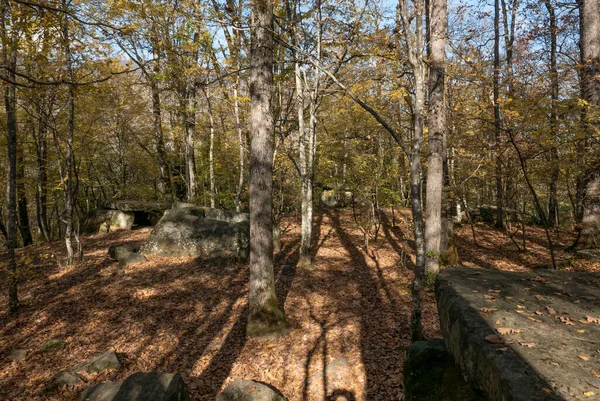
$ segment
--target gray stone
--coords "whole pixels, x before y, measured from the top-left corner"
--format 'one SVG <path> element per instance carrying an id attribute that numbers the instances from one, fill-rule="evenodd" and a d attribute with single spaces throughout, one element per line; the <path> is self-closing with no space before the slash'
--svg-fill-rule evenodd
<path id="1" fill-rule="evenodd" d="M 55 390 L 60 387 L 67 386 L 74 386 L 83 382 L 81 376 L 76 373 L 72 372 L 68 370 L 64 370 L 55 375 L 52 379 L 49 385 L 45 387 L 45 392 L 50 392 Z"/>
<path id="2" fill-rule="evenodd" d="M 229 385 L 217 396 L 216 401 L 287 401 L 287 399 L 278 391 L 262 383 L 250 380 L 236 379 Z"/>
<path id="3" fill-rule="evenodd" d="M 138 263 L 144 262 L 147 260 L 145 256 L 139 253 L 138 254 L 139 249 L 136 245 L 130 244 L 121 244 L 117 245 L 111 245 L 108 251 L 109 255 L 114 259 L 120 262 L 122 266 Z"/>
<path id="4" fill-rule="evenodd" d="M 111 401 L 188 401 L 189 397 L 187 389 L 181 376 L 177 374 L 173 374 L 156 372 L 139 372 L 130 376 L 123 382 L 115 396 Z"/>
<path id="5" fill-rule="evenodd" d="M 10 360 L 22 360 L 26 358 L 28 353 L 28 350 L 18 349 L 16 349 L 11 351 L 7 358 Z"/>
<path id="6" fill-rule="evenodd" d="M 321 204 L 324 206 L 333 208 L 336 207 L 344 207 L 348 206 L 352 204 L 353 193 L 350 191 L 339 189 L 324 189 L 321 193 L 320 198 Z"/>
<path id="7" fill-rule="evenodd" d="M 122 365 L 121 364 L 117 355 L 115 351 L 109 351 L 92 359 L 88 361 L 74 367 L 69 371 L 76 372 L 80 372 L 84 371 L 89 372 L 99 372 L 111 369 L 120 369 Z"/>
<path id="8" fill-rule="evenodd" d="M 44 353 L 46 352 L 50 352 L 58 350 L 63 349 L 67 346 L 67 343 L 63 341 L 56 339 L 50 339 L 44 343 L 40 349 L 40 352 Z"/>
<path id="9" fill-rule="evenodd" d="M 119 210 L 103 209 L 98 209 L 89 211 L 84 222 L 82 232 L 85 234 L 92 234 L 100 232 L 116 230 L 118 229 L 131 230 L 134 223 L 134 214 L 131 212 L 124 212 Z"/>
<path id="10" fill-rule="evenodd" d="M 585 392 L 590 391 L 591 370 L 598 369 L 597 341 L 600 336 L 600 324 L 587 323 L 588 317 L 600 319 L 600 274 L 549 270 L 521 273 L 479 269 L 445 269 L 437 276 L 435 289 L 441 329 L 447 349 L 471 383 L 481 389 L 489 400 L 517 401 L 582 400 Z"/>
<path id="11" fill-rule="evenodd" d="M 245 221 L 236 223 L 204 218 L 202 214 L 203 208 L 185 207 L 166 211 L 164 215 L 148 237 L 140 249 L 140 253 L 177 257 L 198 257 L 203 261 L 221 261 L 225 260 L 242 261 L 248 259 L 249 247 L 249 223 Z"/>
<path id="12" fill-rule="evenodd" d="M 119 200 L 115 201 L 105 201 L 100 204 L 104 209 L 119 210 L 125 212 L 145 212 L 149 213 L 154 212 L 159 212 L 161 213 L 165 210 L 171 207 L 171 203 L 165 202 L 149 202 L 145 201 L 125 200 Z"/>
<path id="13" fill-rule="evenodd" d="M 412 343 L 409 347 L 404 365 L 404 384 L 406 401 L 485 401 L 482 397 L 475 392 L 464 379 L 460 370 L 456 365 L 447 350 L 442 339 L 433 339 L 428 341 L 420 341 Z"/>
<path id="14" fill-rule="evenodd" d="M 118 392 L 122 386 L 123 382 L 119 381 L 117 382 L 107 382 L 94 385 L 84 392 L 79 401 L 113 401 Z"/>

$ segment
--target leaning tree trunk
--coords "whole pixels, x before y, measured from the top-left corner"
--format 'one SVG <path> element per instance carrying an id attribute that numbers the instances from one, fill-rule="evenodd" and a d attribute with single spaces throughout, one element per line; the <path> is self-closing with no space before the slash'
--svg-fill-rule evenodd
<path id="1" fill-rule="evenodd" d="M 19 308 L 17 267 L 15 254 L 17 227 L 17 198 L 16 189 L 17 167 L 17 131 L 16 108 L 16 86 L 10 83 L 16 80 L 15 72 L 17 62 L 16 31 L 13 26 L 11 38 L 7 38 L 7 19 L 11 12 L 11 2 L 2 2 L 2 18 L 3 60 L 4 64 L 11 67 L 10 71 L 5 69 L 4 74 L 5 81 L 4 90 L 4 96 L 6 115 L 7 158 L 8 162 L 7 187 L 7 230 L 8 282 L 8 313 L 12 316 L 17 314 Z"/>
<path id="2" fill-rule="evenodd" d="M 428 118 L 429 148 L 426 190 L 426 214 L 425 221 L 426 269 L 428 273 L 434 276 L 439 272 L 439 263 L 441 255 L 441 249 L 442 229 L 446 227 L 442 223 L 442 193 L 444 185 L 444 166 L 446 119 L 446 114 L 444 98 L 446 28 L 447 24 L 447 0 L 431 0 L 428 19 L 430 36 L 429 45 L 429 111 Z"/>
<path id="3" fill-rule="evenodd" d="M 249 310 L 246 331 L 249 336 L 261 336 L 279 332 L 287 328 L 288 324 L 283 310 L 279 305 L 275 291 L 273 267 L 273 231 L 272 208 L 273 144 L 274 124 L 271 103 L 273 79 L 273 62 L 274 58 L 273 45 L 273 17 L 272 2 L 268 0 L 256 0 L 252 6 L 251 37 L 251 75 L 250 82 L 251 116 L 250 192 L 250 261 Z"/>

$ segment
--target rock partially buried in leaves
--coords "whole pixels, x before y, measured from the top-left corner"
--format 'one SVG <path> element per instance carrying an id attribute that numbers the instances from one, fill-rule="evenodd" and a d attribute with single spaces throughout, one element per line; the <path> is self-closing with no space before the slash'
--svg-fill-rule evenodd
<path id="1" fill-rule="evenodd" d="M 67 386 L 74 386 L 81 383 L 82 379 L 80 375 L 74 372 L 68 370 L 64 370 L 55 375 L 47 386 L 44 390 L 44 392 L 52 392 L 60 387 Z"/>
<path id="2" fill-rule="evenodd" d="M 250 380 L 236 379 L 217 396 L 216 401 L 289 401 L 280 392 L 262 383 Z"/>
<path id="3" fill-rule="evenodd" d="M 102 383 L 94 385 L 84 392 L 82 396 L 79 401 L 113 401 L 118 392 L 122 386 L 123 382 L 119 381 L 120 382 L 110 382 Z"/>
<path id="4" fill-rule="evenodd" d="M 111 257 L 119 262 L 123 266 L 138 263 L 144 262 L 147 260 L 145 256 L 137 252 L 140 249 L 136 246 L 131 244 L 120 244 L 116 245 L 110 245 L 108 252 Z"/>
<path id="5" fill-rule="evenodd" d="M 138 372 L 128 377 L 122 384 L 113 399 L 108 399 L 111 401 L 189 401 L 188 391 L 182 378 L 179 374 L 174 374 L 155 372 Z"/>
<path id="6" fill-rule="evenodd" d="M 22 360 L 26 358 L 28 353 L 28 350 L 18 349 L 16 349 L 11 351 L 7 358 L 10 360 Z"/>
<path id="7" fill-rule="evenodd" d="M 84 371 L 89 372 L 99 372 L 111 369 L 120 369 L 122 365 L 121 364 L 115 351 L 109 351 L 92 359 L 91 360 L 78 365 L 71 369 L 70 370 L 74 372 L 80 372 Z"/>
<path id="8" fill-rule="evenodd" d="M 62 349 L 64 349 L 67 345 L 67 343 L 63 341 L 56 339 L 50 339 L 43 344 L 40 350 L 41 353 L 56 351 Z"/>

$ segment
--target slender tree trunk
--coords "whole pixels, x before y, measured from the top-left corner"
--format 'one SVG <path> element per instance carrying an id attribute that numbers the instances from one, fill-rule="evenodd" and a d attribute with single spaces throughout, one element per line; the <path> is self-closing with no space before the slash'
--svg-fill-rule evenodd
<path id="1" fill-rule="evenodd" d="M 37 220 L 40 230 L 46 241 L 50 240 L 50 233 L 48 228 L 47 207 L 47 129 L 46 114 L 44 110 L 40 110 L 38 114 L 39 119 L 38 132 L 36 139 L 36 147 L 37 165 L 38 169 L 36 191 L 36 206 Z"/>
<path id="2" fill-rule="evenodd" d="M 447 0 L 431 0 L 429 6 L 429 27 L 428 31 L 430 35 L 429 46 L 429 103 L 428 124 L 429 148 L 426 190 L 426 211 L 425 222 L 426 264 L 427 272 L 434 276 L 439 272 L 439 262 L 441 254 L 441 243 L 443 226 L 442 221 L 442 193 L 444 185 L 444 165 L 446 122 L 446 111 L 444 97 L 445 93 L 445 52 L 447 17 Z"/>
<path id="3" fill-rule="evenodd" d="M 16 315 L 19 309 L 18 288 L 18 277 L 15 253 L 17 228 L 17 195 L 16 191 L 17 169 L 17 131 L 16 108 L 16 86 L 9 83 L 4 83 L 4 97 L 6 117 L 7 158 L 8 162 L 7 187 L 7 236 L 8 276 L 8 312 L 10 316 Z M 8 1 L 2 1 L 2 27 L 3 59 L 4 64 L 11 67 L 11 71 L 3 70 L 4 78 L 10 82 L 15 82 L 16 77 L 14 72 L 16 68 L 17 58 L 16 37 L 17 33 L 11 13 L 13 5 Z M 7 26 L 7 20 L 11 21 L 11 38 L 8 37 Z"/>
<path id="4" fill-rule="evenodd" d="M 33 240 L 31 232 L 28 211 L 28 203 L 25 184 L 25 165 L 23 144 L 17 146 L 17 176 L 16 180 L 17 189 L 18 219 L 20 232 L 23 246 L 27 246 L 32 244 Z"/>
<path id="5" fill-rule="evenodd" d="M 558 116 L 556 110 L 559 94 L 559 88 L 557 64 L 557 30 L 555 12 L 551 0 L 543 0 L 549 15 L 550 51 L 550 69 L 551 91 L 550 128 L 550 136 L 554 142 L 557 137 Z M 552 166 L 551 179 L 549 184 L 548 215 L 548 226 L 553 227 L 558 226 L 558 220 L 559 216 L 557 191 L 559 174 L 558 159 L 558 151 L 554 146 L 550 155 L 550 162 Z"/>
<path id="6" fill-rule="evenodd" d="M 195 110 L 189 110 L 190 106 L 191 98 L 194 97 L 190 92 L 187 84 L 184 85 L 186 86 L 181 94 L 180 109 L 184 135 L 185 158 L 187 189 L 187 202 L 194 202 L 197 195 L 197 184 L 196 172 L 195 149 L 194 135 L 195 127 Z"/>
<path id="7" fill-rule="evenodd" d="M 241 197 L 243 192 L 244 186 L 245 160 L 244 138 L 240 118 L 239 106 L 238 91 L 240 79 L 239 72 L 233 87 L 234 107 L 234 111 L 235 125 L 238 137 L 239 153 L 239 173 L 236 191 L 235 204 L 236 212 L 241 212 L 242 209 L 241 204 Z M 239 70 L 239 63 L 238 68 Z"/>
<path id="8" fill-rule="evenodd" d="M 210 93 L 207 87 L 206 94 L 209 117 L 209 132 L 210 136 L 209 151 L 209 169 L 210 191 L 210 207 L 215 209 L 215 186 L 214 163 L 214 134 L 215 136 L 214 127 L 214 120 L 212 106 L 210 98 Z"/>
<path id="9" fill-rule="evenodd" d="M 160 93 L 160 89 L 157 81 L 157 77 L 160 73 L 159 52 L 156 48 L 153 53 L 155 59 L 152 76 L 147 76 L 151 91 L 153 120 L 153 129 L 159 169 L 159 183 L 158 187 L 161 198 L 171 198 L 173 189 L 172 187 L 171 172 L 167 154 L 162 126 L 162 117 Z"/>
<path id="10" fill-rule="evenodd" d="M 275 291 L 273 267 L 273 230 L 272 207 L 273 143 L 274 125 L 271 101 L 272 96 L 274 51 L 273 30 L 273 6 L 270 0 L 255 0 L 252 5 L 251 36 L 251 77 L 250 82 L 251 116 L 250 193 L 250 272 L 248 321 L 246 331 L 249 336 L 260 336 L 279 332 L 287 328 L 288 324 L 283 310 L 279 305 Z"/>
<path id="11" fill-rule="evenodd" d="M 73 149 L 75 125 L 75 113 L 74 84 L 68 84 L 67 97 L 68 120 L 67 127 L 66 148 L 65 159 L 65 178 L 63 182 L 65 197 L 65 211 L 64 215 L 65 231 L 64 235 L 67 252 L 67 265 L 72 265 L 74 262 L 74 252 L 72 244 L 74 217 L 74 208 L 75 196 L 73 175 L 74 161 Z M 65 58 L 67 77 L 67 81 L 74 82 L 73 65 L 69 28 L 68 9 L 67 0 L 62 0 L 62 6 L 65 12 L 62 29 L 63 37 L 63 50 Z"/>
<path id="12" fill-rule="evenodd" d="M 494 119 L 494 134 L 496 166 L 496 219 L 496 228 L 503 229 L 503 196 L 502 173 L 501 144 L 501 125 L 499 100 L 500 70 L 500 55 L 499 51 L 500 41 L 500 7 L 499 0 L 495 0 L 494 17 L 494 59 L 493 82 L 493 97 Z"/>

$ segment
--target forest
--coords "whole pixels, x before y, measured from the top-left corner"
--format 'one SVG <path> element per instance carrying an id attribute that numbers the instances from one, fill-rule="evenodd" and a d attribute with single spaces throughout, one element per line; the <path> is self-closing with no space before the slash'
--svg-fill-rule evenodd
<path id="1" fill-rule="evenodd" d="M 457 266 L 512 271 L 560 270 L 599 273 L 600 265 L 600 7 L 597 0 L 450 0 L 0 0 L 2 108 L 0 114 L 0 192 L 0 356 L 18 348 L 34 349 L 57 337 L 61 367 L 113 348 L 125 361 L 115 376 L 97 372 L 82 381 L 97 382 L 146 369 L 182 373 L 192 400 L 212 399 L 235 377 L 247 377 L 273 384 L 291 399 L 397 400 L 403 398 L 402 365 L 408 344 L 440 335 L 433 285 L 440 272 Z M 48 389 L 57 361 L 41 350 L 0 367 L 0 399 L 74 400 L 84 387 L 81 380 Z"/>

